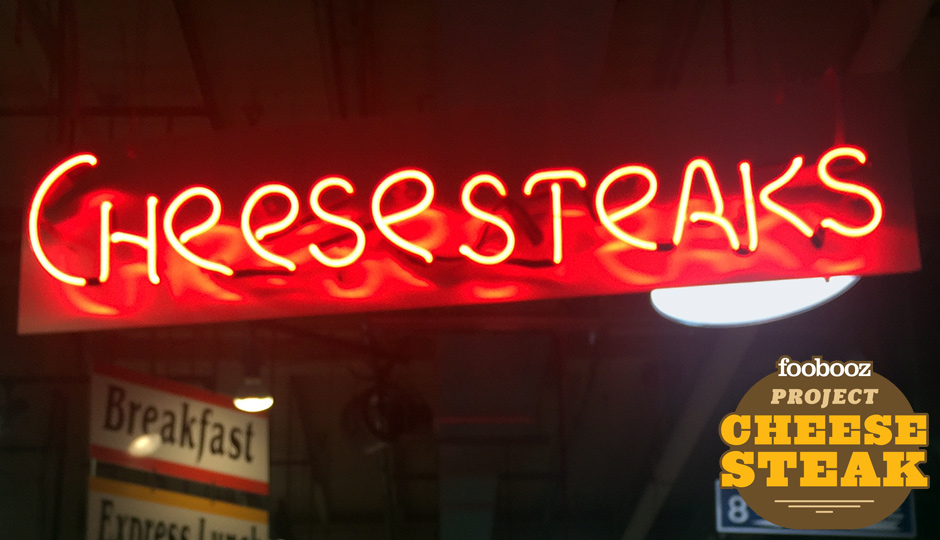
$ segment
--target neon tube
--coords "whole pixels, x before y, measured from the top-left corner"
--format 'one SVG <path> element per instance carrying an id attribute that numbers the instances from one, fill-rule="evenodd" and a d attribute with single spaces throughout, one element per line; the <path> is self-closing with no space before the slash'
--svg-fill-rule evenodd
<path id="1" fill-rule="evenodd" d="M 152 195 L 147 197 L 147 236 L 142 236 L 120 231 L 112 232 L 110 230 L 112 203 L 108 201 L 102 203 L 101 210 L 102 223 L 101 228 L 101 262 L 102 266 L 99 272 L 99 282 L 104 283 L 110 278 L 110 250 L 112 244 L 121 243 L 129 243 L 144 248 L 147 253 L 147 269 L 149 281 L 156 286 L 161 281 L 156 271 L 157 252 L 156 247 L 156 208 L 160 199 Z"/>
<path id="2" fill-rule="evenodd" d="M 472 261 L 482 265 L 494 265 L 505 261 L 513 252 L 515 245 L 515 235 L 509 224 L 502 218 L 494 214 L 484 211 L 473 205 L 471 196 L 474 190 L 482 184 L 488 185 L 497 191 L 500 196 L 505 198 L 508 194 L 506 187 L 500 179 L 488 173 L 480 173 L 469 179 L 463 187 L 461 193 L 461 200 L 463 207 L 471 216 L 496 226 L 502 230 L 506 237 L 506 244 L 502 250 L 493 255 L 483 255 L 476 252 L 467 244 L 460 245 L 458 251 Z"/>
<path id="3" fill-rule="evenodd" d="M 371 204 L 372 217 L 377 227 L 389 241 L 403 250 L 418 256 L 429 264 L 433 261 L 433 255 L 427 250 L 404 239 L 392 230 L 390 225 L 412 218 L 429 208 L 435 193 L 434 185 L 427 173 L 414 169 L 406 169 L 391 174 L 381 181 L 373 193 Z M 381 202 L 386 192 L 394 185 L 409 180 L 415 180 L 421 183 L 425 188 L 425 193 L 422 199 L 412 207 L 387 216 L 381 215 Z"/>
<path id="4" fill-rule="evenodd" d="M 335 258 L 327 256 L 316 244 L 310 244 L 308 248 L 312 256 L 323 265 L 334 268 L 340 268 L 348 266 L 357 261 L 364 252 L 366 241 L 364 229 L 353 221 L 325 211 L 320 204 L 319 199 L 322 192 L 327 189 L 333 187 L 341 188 L 349 195 L 353 195 L 355 191 L 354 185 L 346 179 L 341 177 L 327 177 L 317 182 L 311 190 L 309 201 L 312 210 L 316 216 L 325 222 L 351 230 L 356 238 L 356 244 L 346 256 Z"/>
<path id="5" fill-rule="evenodd" d="M 563 258 L 562 241 L 561 188 L 559 180 L 570 180 L 575 182 L 581 190 L 587 187 L 587 180 L 580 171 L 569 169 L 550 169 L 536 172 L 528 177 L 523 187 L 523 191 L 526 196 L 531 196 L 534 188 L 539 182 L 550 182 L 553 232 L 553 261 L 556 265 L 561 263 Z"/>
<path id="6" fill-rule="evenodd" d="M 296 271 L 296 265 L 293 261 L 275 254 L 263 248 L 259 241 L 271 234 L 283 231 L 293 223 L 299 214 L 299 199 L 292 189 L 282 184 L 266 184 L 254 190 L 249 196 L 243 206 L 240 218 L 240 228 L 247 244 L 261 258 L 286 269 L 291 272 Z M 251 214 L 258 202 L 265 197 L 273 194 L 277 194 L 287 199 L 289 203 L 288 213 L 281 219 L 273 223 L 260 227 L 253 233 L 250 223 Z"/>
<path id="7" fill-rule="evenodd" d="M 602 224 L 613 236 L 625 243 L 643 250 L 654 251 L 658 248 L 655 242 L 640 239 L 627 233 L 617 226 L 616 222 L 629 216 L 646 207 L 655 196 L 658 187 L 658 183 L 655 174 L 647 167 L 640 165 L 627 165 L 614 170 L 606 176 L 598 187 L 595 196 L 595 209 Z M 634 175 L 644 177 L 649 185 L 647 191 L 641 199 L 609 215 L 604 204 L 604 199 L 609 188 L 615 181 L 625 177 Z"/>
<path id="8" fill-rule="evenodd" d="M 163 222 L 163 230 L 168 242 L 175 251 L 186 260 L 201 268 L 231 277 L 234 273 L 230 267 L 198 256 L 188 249 L 185 244 L 195 237 L 208 231 L 218 223 L 222 213 L 222 204 L 217 194 L 209 188 L 197 186 L 184 190 L 173 199 L 165 211 Z M 201 223 L 186 230 L 177 237 L 173 229 L 173 222 L 177 212 L 184 204 L 195 197 L 203 197 L 209 201 L 212 209 L 209 217 Z"/>
<path id="9" fill-rule="evenodd" d="M 758 246 L 758 235 L 756 221 L 755 203 L 754 199 L 750 163 L 742 161 L 739 165 L 739 169 L 742 181 L 742 189 L 744 194 L 746 218 L 749 238 L 747 250 L 752 253 L 756 251 Z"/>
<path id="10" fill-rule="evenodd" d="M 729 221 L 723 217 L 724 203 L 718 183 L 711 165 L 705 158 L 695 158 L 687 164 L 685 168 L 679 207 L 673 238 L 673 245 L 678 246 L 682 239 L 695 171 L 700 169 L 704 174 L 709 191 L 714 204 L 714 211 L 710 213 L 706 212 L 693 212 L 689 218 L 692 222 L 705 221 L 721 226 L 728 237 L 731 247 L 735 250 L 739 249 L 740 244 Z"/>
<path id="11" fill-rule="evenodd" d="M 31 249 L 42 267 L 55 279 L 74 286 L 87 286 L 87 279 L 65 273 L 53 265 L 46 255 L 41 244 L 38 226 L 40 209 L 47 193 L 60 177 L 79 165 L 87 165 L 93 167 L 97 165 L 97 157 L 91 154 L 87 153 L 73 156 L 63 161 L 47 174 L 37 189 L 31 201 L 28 217 L 28 234 Z"/>
<path id="12" fill-rule="evenodd" d="M 860 237 L 871 233 L 881 222 L 883 215 L 883 205 L 877 196 L 870 190 L 856 184 L 836 179 L 832 177 L 828 170 L 830 163 L 834 160 L 842 158 L 853 158 L 861 165 L 865 165 L 868 156 L 858 147 L 834 147 L 821 157 L 817 165 L 817 173 L 820 179 L 826 186 L 835 191 L 847 193 L 859 196 L 865 199 L 872 208 L 872 217 L 866 224 L 860 227 L 850 227 L 842 224 L 832 218 L 824 218 L 820 224 L 823 228 L 828 228 L 842 235 L 850 237 Z"/>
<path id="13" fill-rule="evenodd" d="M 802 167 L 804 159 L 802 156 L 797 156 L 792 159 L 790 166 L 780 177 L 763 187 L 759 194 L 759 199 L 762 205 L 769 211 L 781 217 L 790 223 L 805 236 L 810 239 L 815 232 L 806 223 L 790 211 L 774 201 L 769 197 L 771 195 L 791 181 Z"/>

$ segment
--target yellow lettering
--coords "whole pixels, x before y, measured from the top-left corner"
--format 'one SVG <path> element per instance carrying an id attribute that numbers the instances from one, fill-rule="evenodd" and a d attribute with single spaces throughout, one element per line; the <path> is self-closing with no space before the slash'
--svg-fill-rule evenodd
<path id="1" fill-rule="evenodd" d="M 868 452 L 853 452 L 844 475 L 841 477 L 840 486 L 847 487 L 877 487 L 881 485 L 881 480 L 875 471 Z"/>
<path id="2" fill-rule="evenodd" d="M 720 435 L 724 443 L 730 446 L 734 446 L 741 445 L 747 442 L 750 437 L 750 416 L 746 415 L 728 414 L 722 421 L 720 425 Z"/>
<path id="3" fill-rule="evenodd" d="M 892 438 L 892 433 L 888 426 L 892 425 L 890 415 L 871 415 L 866 418 L 864 423 L 866 432 L 864 439 L 864 444 L 869 445 L 873 444 L 883 446 L 889 444 Z"/>
<path id="4" fill-rule="evenodd" d="M 755 445 L 787 445 L 791 444 L 791 439 L 788 433 L 788 429 L 791 418 L 791 415 L 754 415 L 754 421 L 757 426 L 757 435 L 754 439 Z"/>
<path id="5" fill-rule="evenodd" d="M 750 486 L 754 480 L 754 470 L 748 465 L 752 465 L 754 461 L 754 452 L 730 451 L 724 453 L 721 459 L 721 466 L 723 471 L 720 476 L 721 487 L 726 488 L 741 488 Z"/>
<path id="6" fill-rule="evenodd" d="M 883 458 L 887 466 L 887 470 L 883 485 L 886 487 L 900 487 L 904 486 L 914 488 L 924 488 L 929 487 L 929 477 L 924 476 L 917 466 L 917 464 L 924 462 L 926 458 L 926 451 L 916 451 L 914 452 L 883 452 Z"/>
<path id="7" fill-rule="evenodd" d="M 836 468 L 838 456 L 837 452 L 800 452 L 800 459 L 803 463 L 803 475 L 800 480 L 800 486 L 809 487 L 833 487 L 837 486 L 837 473 Z M 819 473 L 823 473 L 821 477 Z"/>
<path id="8" fill-rule="evenodd" d="M 826 428 L 825 430 L 826 419 L 825 415 L 794 415 L 794 422 L 796 425 L 796 435 L 793 440 L 793 444 L 798 445 L 803 445 L 826 444 Z"/>
<path id="9" fill-rule="evenodd" d="M 797 452 L 758 452 L 758 468 L 767 468 L 769 472 L 766 483 L 767 487 L 788 487 L 788 479 L 786 476 L 786 469 L 795 468 L 797 463 Z"/>
<path id="10" fill-rule="evenodd" d="M 923 446 L 927 445 L 927 426 L 928 418 L 926 414 L 912 414 L 910 415 L 895 415 L 895 422 L 898 427 L 898 432 L 894 442 L 898 445 L 908 445 Z"/>
<path id="11" fill-rule="evenodd" d="M 859 415 L 829 415 L 829 421 L 832 427 L 832 432 L 829 439 L 829 444 L 838 445 L 856 445 L 861 444 L 860 425 L 861 421 Z"/>

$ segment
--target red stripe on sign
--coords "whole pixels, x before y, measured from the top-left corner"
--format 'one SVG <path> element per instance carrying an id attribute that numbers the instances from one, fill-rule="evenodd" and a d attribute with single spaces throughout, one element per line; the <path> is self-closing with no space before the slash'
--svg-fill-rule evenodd
<path id="1" fill-rule="evenodd" d="M 263 495 L 267 495 L 269 490 L 268 483 L 249 479 L 152 458 L 142 457 L 135 457 L 121 451 L 97 445 L 91 445 L 90 450 L 91 458 L 122 466 L 195 481 L 199 482 Z"/>
<path id="2" fill-rule="evenodd" d="M 212 405 L 242 412 L 235 407 L 231 397 L 175 381 L 158 377 L 130 370 L 109 364 L 95 363 L 92 372 L 143 386 L 212 404 Z M 266 412 L 259 413 L 246 413 L 261 417 L 268 417 Z"/>

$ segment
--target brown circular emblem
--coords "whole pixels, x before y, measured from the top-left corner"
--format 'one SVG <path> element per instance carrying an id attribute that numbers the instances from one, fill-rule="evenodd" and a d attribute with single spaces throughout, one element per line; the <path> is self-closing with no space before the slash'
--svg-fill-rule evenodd
<path id="1" fill-rule="evenodd" d="M 929 479 L 917 466 L 925 461 L 928 441 L 928 415 L 914 412 L 906 398 L 894 384 L 873 372 L 871 362 L 825 362 L 818 356 L 802 363 L 785 356 L 777 360 L 777 370 L 756 383 L 741 400 L 735 411 L 724 418 L 719 428 L 722 439 L 730 448 L 721 458 L 721 487 L 735 488 L 751 509 L 766 520 L 783 527 L 795 529 L 855 529 L 878 523 L 897 509 L 911 490 L 929 488 Z"/>

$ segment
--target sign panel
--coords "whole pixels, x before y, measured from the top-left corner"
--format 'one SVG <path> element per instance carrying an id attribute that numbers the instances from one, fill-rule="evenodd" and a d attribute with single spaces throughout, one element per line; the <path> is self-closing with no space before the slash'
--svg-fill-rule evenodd
<path id="1" fill-rule="evenodd" d="M 266 511 L 198 497 L 101 478 L 89 478 L 89 488 L 86 538 L 91 540 L 144 539 L 187 540 L 210 540 L 220 538 L 236 540 L 266 540 L 268 536 L 268 515 Z"/>
<path id="2" fill-rule="evenodd" d="M 654 288 L 740 281 L 913 271 L 920 267 L 902 119 L 891 85 L 869 81 L 856 85 L 844 83 L 841 100 L 822 83 L 782 89 L 745 89 L 643 96 L 581 104 L 527 105 L 504 110 L 458 111 L 430 115 L 356 120 L 311 127 L 220 134 L 210 139 L 156 141 L 131 148 L 100 147 L 37 163 L 33 192 L 28 204 L 22 256 L 19 332 L 26 333 L 248 319 L 638 292 Z"/>
<path id="3" fill-rule="evenodd" d="M 910 493 L 898 509 L 882 521 L 861 529 L 843 530 L 802 530 L 784 528 L 767 521 L 751 510 L 735 488 L 721 489 L 717 480 L 715 484 L 716 510 L 716 530 L 720 533 L 766 534 L 787 535 L 836 536 L 859 538 L 916 538 L 917 532 L 913 501 L 913 493 Z"/>
<path id="4" fill-rule="evenodd" d="M 160 379 L 111 366 L 95 365 L 91 383 L 90 452 L 92 458 L 124 466 L 255 493 L 267 494 L 269 477 L 268 422 L 264 414 L 241 412 L 233 406 L 231 398 L 172 381 Z"/>

